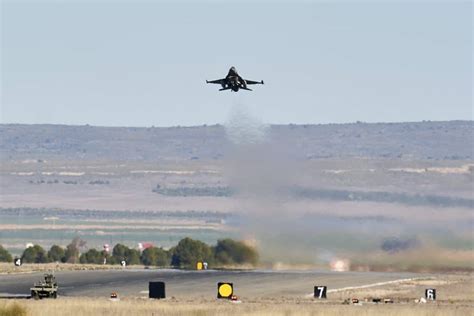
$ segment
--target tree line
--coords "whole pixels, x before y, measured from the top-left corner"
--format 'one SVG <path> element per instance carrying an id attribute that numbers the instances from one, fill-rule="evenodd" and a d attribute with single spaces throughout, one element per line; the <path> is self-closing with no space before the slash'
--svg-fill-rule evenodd
<path id="1" fill-rule="evenodd" d="M 207 262 L 210 267 L 214 267 L 249 264 L 250 265 L 256 265 L 258 261 L 258 254 L 255 248 L 249 246 L 243 242 L 227 238 L 218 240 L 216 245 L 211 246 L 203 242 L 186 237 L 180 241 L 177 245 L 167 250 L 160 247 L 148 247 L 141 252 L 137 249 L 131 248 L 119 243 L 114 246 L 111 252 L 91 248 L 83 252 L 79 251 L 86 243 L 78 238 L 74 238 L 71 243 L 64 248 L 54 244 L 48 251 L 39 245 L 34 245 L 25 249 L 21 257 L 23 263 L 41 263 L 56 262 L 71 263 L 94 264 L 121 264 L 123 260 L 128 265 L 137 265 L 142 264 L 146 266 L 171 267 L 188 269 L 189 268 L 194 268 L 199 261 Z M 12 262 L 13 259 L 10 253 L 0 245 L 0 261 L 7 262 Z"/>

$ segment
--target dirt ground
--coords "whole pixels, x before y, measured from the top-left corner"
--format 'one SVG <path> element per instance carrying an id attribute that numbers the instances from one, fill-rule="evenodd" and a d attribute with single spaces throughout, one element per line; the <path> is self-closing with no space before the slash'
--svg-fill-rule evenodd
<path id="1" fill-rule="evenodd" d="M 87 264 L 51 263 L 37 264 L 36 263 L 32 264 L 27 263 L 22 265 L 21 267 L 15 267 L 12 263 L 8 263 L 0 262 L 0 274 L 17 274 L 38 272 L 65 271 L 92 270 L 123 270 L 124 268 L 119 265 L 109 265 Z M 126 269 L 143 268 L 143 266 L 132 266 L 127 267 Z"/>

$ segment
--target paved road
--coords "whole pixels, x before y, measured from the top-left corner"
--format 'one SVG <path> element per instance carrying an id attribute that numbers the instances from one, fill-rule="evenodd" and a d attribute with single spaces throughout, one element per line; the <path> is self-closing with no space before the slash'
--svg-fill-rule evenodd
<path id="1" fill-rule="evenodd" d="M 234 292 L 238 295 L 246 298 L 261 297 L 274 297 L 283 296 L 288 297 L 303 296 L 312 292 L 315 285 L 327 285 L 329 290 L 351 286 L 357 286 L 419 276 L 411 273 L 339 272 L 317 271 L 228 271 L 216 271 L 212 270 L 204 271 L 158 270 L 127 270 L 69 271 L 60 271 L 55 274 L 60 288 L 59 295 L 68 296 L 84 296 L 88 297 L 107 296 L 112 292 L 117 292 L 122 296 L 147 296 L 148 281 L 165 281 L 167 297 L 185 298 L 215 298 L 217 282 L 234 282 Z M 32 273 L 30 274 L 0 275 L 0 293 L 19 294 L 29 294 L 29 289 L 34 282 L 42 278 L 43 273 Z"/>

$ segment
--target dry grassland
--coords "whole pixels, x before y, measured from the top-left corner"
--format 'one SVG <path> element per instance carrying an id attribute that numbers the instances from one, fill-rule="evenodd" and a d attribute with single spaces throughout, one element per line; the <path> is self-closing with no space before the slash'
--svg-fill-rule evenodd
<path id="1" fill-rule="evenodd" d="M 30 264 L 24 264 L 20 267 L 16 267 L 11 263 L 0 263 L 0 274 L 6 274 L 29 273 L 38 272 L 61 271 L 86 270 L 112 270 L 135 269 L 144 269 L 144 265 L 132 265 L 125 268 L 119 265 L 115 265 L 81 264 L 59 263 Z"/>
<path id="2" fill-rule="evenodd" d="M 67 298 L 55 300 L 44 300 L 38 301 L 30 300 L 17 303 L 26 309 L 27 315 L 44 316 L 60 316 L 65 315 L 74 316 L 108 315 L 121 316 L 138 315 L 136 316 L 167 315 L 262 315 L 362 315 L 368 316 L 374 315 L 431 315 L 449 316 L 460 315 L 471 315 L 474 311 L 472 306 L 464 305 L 434 304 L 415 305 L 410 303 L 403 305 L 398 304 L 392 305 L 366 305 L 360 306 L 331 303 L 322 303 L 310 300 L 302 301 L 277 301 L 244 302 L 240 304 L 235 304 L 228 301 L 219 301 L 215 300 L 206 302 L 178 301 L 169 300 L 157 301 L 152 301 L 145 299 L 132 299 L 113 302 L 103 299 Z M 7 301 L 0 301 L 0 311 L 15 302 Z"/>

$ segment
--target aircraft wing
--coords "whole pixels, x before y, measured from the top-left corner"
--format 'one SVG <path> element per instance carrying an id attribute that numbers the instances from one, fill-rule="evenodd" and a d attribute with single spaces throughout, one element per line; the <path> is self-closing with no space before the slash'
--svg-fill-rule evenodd
<path id="1" fill-rule="evenodd" d="M 245 81 L 247 85 L 258 84 L 264 84 L 264 81 L 263 80 L 259 81 L 254 81 L 245 79 Z"/>
<path id="2" fill-rule="evenodd" d="M 221 85 L 226 83 L 226 79 L 224 78 L 222 79 L 212 80 L 210 81 L 206 80 L 206 83 L 218 84 L 222 84 Z"/>

